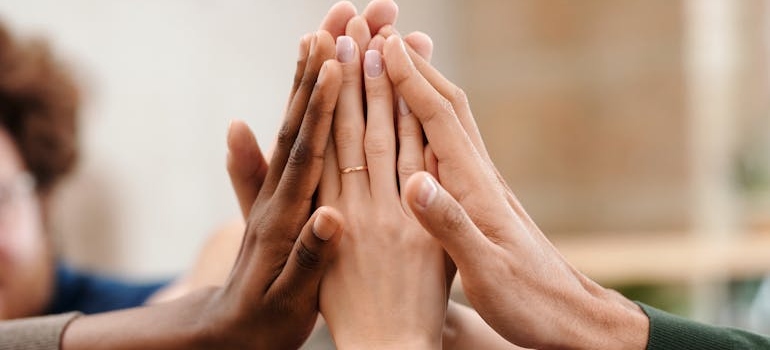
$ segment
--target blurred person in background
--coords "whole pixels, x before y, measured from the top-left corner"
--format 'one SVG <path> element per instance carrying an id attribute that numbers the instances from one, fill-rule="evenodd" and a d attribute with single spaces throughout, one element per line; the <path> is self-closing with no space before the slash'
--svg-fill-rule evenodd
<path id="1" fill-rule="evenodd" d="M 49 205 L 59 183 L 75 166 L 78 156 L 78 128 L 79 96 L 77 86 L 68 72 L 53 56 L 45 43 L 39 40 L 18 40 L 5 28 L 0 25 L 0 320 L 79 310 L 86 313 L 101 312 L 140 305 L 161 288 L 164 283 L 132 284 L 73 270 L 57 259 L 50 228 Z"/>

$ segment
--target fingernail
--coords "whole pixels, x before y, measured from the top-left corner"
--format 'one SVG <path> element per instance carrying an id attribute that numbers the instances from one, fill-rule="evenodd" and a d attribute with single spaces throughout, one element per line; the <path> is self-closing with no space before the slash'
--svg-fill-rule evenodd
<path id="1" fill-rule="evenodd" d="M 366 73 L 368 77 L 373 78 L 379 77 L 382 73 L 383 69 L 381 56 L 379 52 L 375 50 L 369 50 L 365 53 L 364 64 L 364 68 Z"/>
<path id="2" fill-rule="evenodd" d="M 227 130 L 227 136 L 228 140 L 230 138 L 233 122 L 232 118 L 231 120 L 228 121 Z"/>
<path id="3" fill-rule="evenodd" d="M 322 65 L 321 69 L 320 69 L 316 83 L 321 83 L 326 73 L 327 65 L 325 61 Z"/>
<path id="4" fill-rule="evenodd" d="M 399 37 L 398 36 L 399 45 L 402 51 L 405 56 L 409 66 L 412 67 L 414 67 L 414 62 L 413 62 L 409 53 L 406 48 L 404 40 Z"/>
<path id="5" fill-rule="evenodd" d="M 304 34 L 300 40 L 300 42 L 298 56 L 300 60 L 307 58 L 309 54 L 311 38 L 311 34 Z"/>
<path id="6" fill-rule="evenodd" d="M 314 235 L 321 240 L 326 241 L 330 239 L 334 234 L 338 228 L 338 226 L 336 222 L 327 216 L 329 215 L 319 214 L 316 218 L 313 224 L 312 229 Z"/>
<path id="7" fill-rule="evenodd" d="M 347 63 L 352 61 L 354 56 L 354 43 L 352 38 L 348 36 L 341 36 L 337 38 L 336 49 L 336 53 L 338 61 L 342 63 Z"/>
<path id="8" fill-rule="evenodd" d="M 424 208 L 428 207 L 434 199 L 438 191 L 438 187 L 434 180 L 429 176 L 425 175 L 417 197 L 416 199 L 417 203 Z"/>
<path id="9" fill-rule="evenodd" d="M 406 116 L 410 114 L 411 112 L 407 104 L 402 96 L 399 96 L 398 100 L 398 104 L 399 114 L 402 116 Z"/>
<path id="10" fill-rule="evenodd" d="M 400 37 L 398 38 L 400 47 L 404 54 L 406 54 L 408 57 L 408 52 L 405 46 L 405 44 L 403 40 Z"/>

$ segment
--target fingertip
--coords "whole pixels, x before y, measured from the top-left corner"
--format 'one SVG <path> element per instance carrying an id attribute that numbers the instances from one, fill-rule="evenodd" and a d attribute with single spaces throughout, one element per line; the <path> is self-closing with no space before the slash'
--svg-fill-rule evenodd
<path id="1" fill-rule="evenodd" d="M 423 32 L 417 31 L 409 34 L 404 39 L 407 43 L 416 53 L 422 57 L 427 61 L 431 60 L 434 47 L 434 44 L 431 37 Z"/>
<path id="2" fill-rule="evenodd" d="M 382 26 L 395 24 L 399 13 L 399 6 L 392 0 L 374 0 L 367 5 L 362 14 L 367 20 L 371 34 L 372 36 L 379 31 Z"/>
<path id="3" fill-rule="evenodd" d="M 357 15 L 357 10 L 354 4 L 349 1 L 339 1 L 332 6 L 322 21 L 320 27 L 321 29 L 329 32 L 334 37 L 344 34 L 347 23 L 350 19 Z"/>
<path id="4" fill-rule="evenodd" d="M 313 234 L 319 239 L 323 241 L 328 241 L 342 232 L 343 224 L 342 215 L 336 210 L 330 207 L 319 207 L 316 211 L 316 213 L 312 228 Z"/>
<path id="5" fill-rule="evenodd" d="M 433 203 L 439 192 L 439 185 L 430 173 L 422 171 L 414 173 L 407 181 L 406 190 L 407 201 L 412 210 L 424 211 Z"/>
<path id="6" fill-rule="evenodd" d="M 318 30 L 315 34 L 317 43 L 320 45 L 334 46 L 335 45 L 335 41 L 334 37 L 329 31 L 323 30 Z"/>
<path id="7" fill-rule="evenodd" d="M 298 54 L 299 60 L 303 60 L 307 58 L 310 52 L 310 48 L 312 39 L 313 37 L 313 33 L 305 33 L 300 39 L 299 49 Z"/>
<path id="8" fill-rule="evenodd" d="M 383 48 L 384 55 L 388 56 L 391 52 L 393 54 L 402 55 L 400 54 L 406 55 L 406 50 L 403 42 L 400 37 L 395 35 L 391 35 L 386 38 L 384 43 Z"/>
<path id="9" fill-rule="evenodd" d="M 354 4 L 350 1 L 346 0 L 342 1 L 339 1 L 336 3 L 331 7 L 329 12 L 337 12 L 347 14 L 352 14 L 354 17 L 357 13 L 357 9 Z"/>
<path id="10" fill-rule="evenodd" d="M 342 73 L 340 61 L 339 63 L 336 59 L 327 59 L 322 65 L 321 69 L 319 73 L 318 84 L 325 85 L 330 84 L 334 84 L 340 82 Z"/>
<path id="11" fill-rule="evenodd" d="M 399 32 L 396 30 L 394 26 L 390 24 L 385 24 L 378 32 L 378 34 L 383 36 L 383 37 L 387 38 L 391 36 L 401 36 Z"/>
<path id="12" fill-rule="evenodd" d="M 385 39 L 382 35 L 378 34 L 370 41 L 369 45 L 368 50 L 376 50 L 382 53 L 384 44 L 385 44 Z"/>
<path id="13" fill-rule="evenodd" d="M 237 119 L 233 119 L 229 121 L 227 139 L 228 151 L 240 155 L 250 151 L 256 143 L 256 138 L 249 127 L 243 120 Z"/>

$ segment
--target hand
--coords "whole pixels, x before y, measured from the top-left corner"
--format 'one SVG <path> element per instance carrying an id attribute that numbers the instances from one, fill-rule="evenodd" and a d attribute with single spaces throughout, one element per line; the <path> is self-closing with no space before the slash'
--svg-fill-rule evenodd
<path id="1" fill-rule="evenodd" d="M 413 52 L 409 52 L 398 37 L 390 36 L 384 46 L 385 65 L 392 83 L 421 123 L 437 162 L 437 173 L 446 190 L 427 173 L 419 173 L 412 176 L 407 183 L 404 195 L 410 208 L 426 230 L 438 239 L 457 265 L 466 295 L 480 314 L 494 329 L 508 340 L 522 346 L 541 348 L 644 348 L 647 337 L 648 320 L 640 308 L 617 293 L 603 288 L 580 273 L 567 263 L 532 221 L 505 184 L 489 158 L 474 122 L 465 94 Z"/>
<path id="2" fill-rule="evenodd" d="M 247 126 L 241 121 L 234 121 L 229 127 L 228 142 L 227 168 L 243 217 L 247 217 L 261 187 L 267 172 L 268 164 L 259 147 L 256 138 Z M 354 5 L 348 1 L 340 1 L 333 5 L 321 22 L 319 29 L 328 32 L 334 38 L 346 33 L 346 27 L 351 26 L 356 29 L 350 32 L 355 35 L 361 47 L 367 47 L 372 34 L 379 32 L 383 27 L 392 25 L 396 21 L 398 14 L 398 6 L 391 0 L 374 0 L 367 5 L 361 16 L 357 16 L 357 11 Z M 290 98 L 296 94 L 299 89 L 307 90 L 312 89 L 312 85 L 302 84 L 301 75 L 295 77 Z M 302 42 L 309 40 L 307 35 Z M 356 23 L 350 23 L 354 18 Z M 302 47 L 306 51 L 309 47 Z M 360 26 L 365 23 L 365 27 Z"/>
<path id="3" fill-rule="evenodd" d="M 321 277 L 334 252 L 344 225 L 341 215 L 335 209 L 321 207 L 310 217 L 311 205 L 323 168 L 323 155 L 330 131 L 332 116 L 340 88 L 341 68 L 335 60 L 326 60 L 334 55 L 333 37 L 322 30 L 303 41 L 297 75 L 302 86 L 293 94 L 269 169 L 248 217 L 246 230 L 238 259 L 227 283 L 223 288 L 210 288 L 168 303 L 113 313 L 78 318 L 68 327 L 63 337 L 63 347 L 80 349 L 101 348 L 121 349 L 126 348 L 165 349 L 169 348 L 266 349 L 290 349 L 299 347 L 310 333 L 318 313 L 318 294 Z"/>
<path id="4" fill-rule="evenodd" d="M 337 39 L 337 58 L 342 65 L 343 79 L 333 125 L 334 138 L 329 142 L 318 198 L 320 204 L 338 208 L 347 219 L 345 238 L 340 243 L 337 257 L 327 271 L 321 286 L 321 309 L 338 348 L 439 348 L 447 300 L 444 251 L 403 208 L 398 191 L 396 164 L 404 157 L 422 157 L 422 133 L 398 136 L 412 138 L 412 142 L 402 143 L 397 155 L 392 88 L 382 66 L 381 53 L 375 49 L 365 52 L 362 75 L 361 57 L 356 40 L 348 35 Z M 352 19 L 348 25 L 348 33 L 366 33 L 363 21 Z M 385 39 L 376 37 L 369 44 L 371 48 L 381 45 Z M 366 114 L 361 91 L 362 78 L 366 94 Z M 359 168 L 365 165 L 369 170 Z"/>

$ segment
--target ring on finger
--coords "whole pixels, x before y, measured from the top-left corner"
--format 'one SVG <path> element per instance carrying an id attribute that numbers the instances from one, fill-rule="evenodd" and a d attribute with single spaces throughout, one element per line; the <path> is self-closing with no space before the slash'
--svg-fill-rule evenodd
<path id="1" fill-rule="evenodd" d="M 359 171 L 364 171 L 368 170 L 368 167 L 365 165 L 361 165 L 359 166 L 349 167 L 341 169 L 340 170 L 340 174 L 346 174 Z"/>

